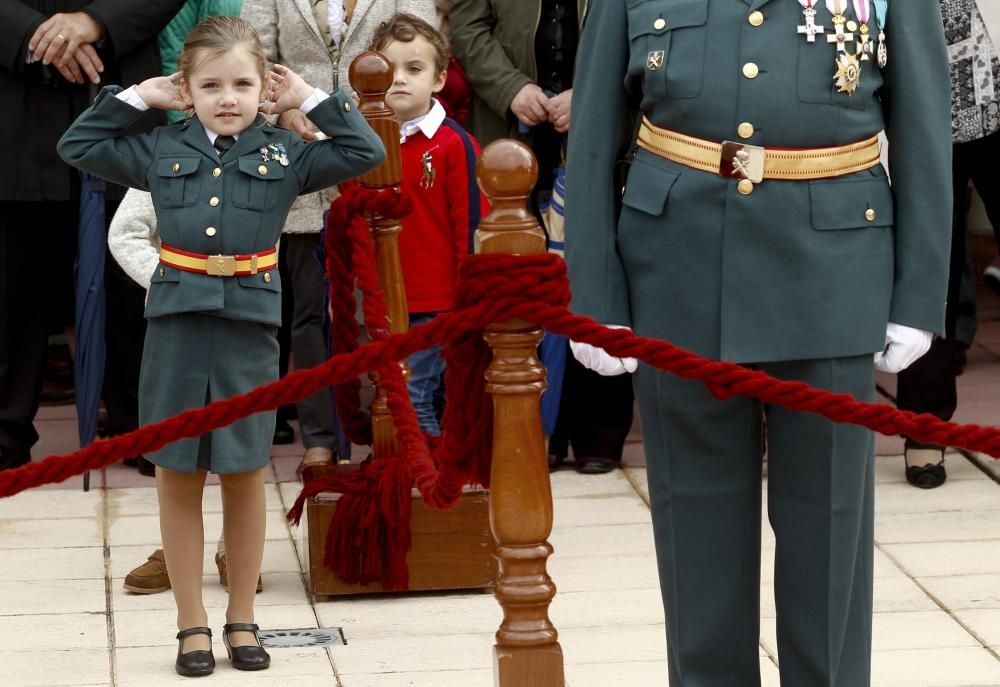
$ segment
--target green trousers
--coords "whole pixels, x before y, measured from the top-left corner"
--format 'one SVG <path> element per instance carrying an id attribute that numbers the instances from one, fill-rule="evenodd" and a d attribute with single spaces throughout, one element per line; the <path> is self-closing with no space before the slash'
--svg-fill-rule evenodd
<path id="1" fill-rule="evenodd" d="M 861 427 L 831 423 L 820 416 L 777 407 L 763 408 L 758 401 L 741 397 L 720 401 L 701 384 L 641 367 L 635 379 L 644 437 L 658 567 L 667 626 L 670 687 L 759 687 L 759 652 L 761 469 L 766 417 L 768 468 L 768 516 L 776 537 L 774 574 L 779 662 L 782 684 L 794 687 L 866 687 L 870 682 L 873 560 L 873 435 Z M 814 386 L 871 401 L 874 391 L 872 355 L 837 359 L 767 363 L 754 366 L 781 379 L 804 381 Z"/>

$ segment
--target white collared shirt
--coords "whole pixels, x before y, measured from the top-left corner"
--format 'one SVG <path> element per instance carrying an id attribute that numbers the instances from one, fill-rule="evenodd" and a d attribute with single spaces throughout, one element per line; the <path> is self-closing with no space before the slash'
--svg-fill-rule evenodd
<path id="1" fill-rule="evenodd" d="M 429 139 L 434 136 L 446 117 L 446 113 L 443 107 L 437 99 L 432 98 L 432 104 L 430 109 L 425 115 L 405 122 L 400 127 L 401 143 L 405 142 L 406 138 L 420 131 Z"/>

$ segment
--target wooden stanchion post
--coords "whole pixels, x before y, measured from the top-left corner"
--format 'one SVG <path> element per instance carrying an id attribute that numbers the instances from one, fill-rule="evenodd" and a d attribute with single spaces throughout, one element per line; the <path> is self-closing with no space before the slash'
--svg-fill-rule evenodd
<path id="1" fill-rule="evenodd" d="M 386 160 L 381 166 L 358 179 L 359 185 L 366 188 L 381 189 L 383 193 L 399 193 L 402 176 L 400 141 L 400 129 L 393 112 L 384 102 L 385 95 L 392 82 L 392 70 L 387 60 L 379 53 L 367 52 L 358 56 L 352 63 L 349 73 L 351 85 L 360 97 L 359 110 L 380 137 L 387 152 Z M 369 214 L 368 219 L 375 245 L 377 274 L 385 297 L 387 324 L 390 333 L 403 333 L 409 329 L 408 311 L 400 258 L 399 235 L 402 229 L 399 220 Z M 376 456 L 394 452 L 398 447 L 393 422 L 388 409 L 385 391 L 381 388 L 377 374 L 371 374 L 376 391 L 371 407 L 373 430 L 373 449 Z M 404 376 L 409 374 L 403 362 Z"/>
<path id="2" fill-rule="evenodd" d="M 496 541 L 500 575 L 495 593 L 504 615 L 494 646 L 495 684 L 499 687 L 564 687 L 563 657 L 557 633 L 548 616 L 548 608 L 557 591 L 545 568 L 553 549 L 546 539 L 551 532 L 553 507 L 540 410 L 540 397 L 545 388 L 545 370 L 535 354 L 543 332 L 530 322 L 514 320 L 487 326 L 484 336 L 495 354 L 486 374 L 486 389 L 493 397 L 494 417 L 490 507 L 490 523 Z M 546 251 L 545 235 L 526 205 L 538 175 L 537 163 L 529 148 L 512 140 L 499 140 L 485 147 L 476 168 L 480 185 L 490 200 L 491 210 L 478 229 L 478 253 L 538 254 Z"/>

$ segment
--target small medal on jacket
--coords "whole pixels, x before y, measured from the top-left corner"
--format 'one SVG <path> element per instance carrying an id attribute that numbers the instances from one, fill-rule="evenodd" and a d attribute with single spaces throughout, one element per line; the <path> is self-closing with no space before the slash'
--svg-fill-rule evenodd
<path id="1" fill-rule="evenodd" d="M 860 61 L 869 61 L 873 46 L 870 40 L 870 30 L 868 26 L 870 11 L 870 0 L 853 0 L 854 9 L 859 22 L 861 23 L 860 30 L 860 38 L 855 55 L 859 57 Z"/>
<path id="2" fill-rule="evenodd" d="M 878 42 L 878 47 L 876 53 L 876 60 L 879 67 L 884 69 L 887 65 L 888 57 L 886 42 L 885 28 L 887 19 L 888 4 L 888 0 L 874 0 L 876 20 L 879 27 Z"/>
<path id="3" fill-rule="evenodd" d="M 419 184 L 420 187 L 426 190 L 433 187 L 436 177 L 436 170 L 433 166 L 432 156 L 430 151 L 425 151 L 421 157 L 421 161 L 422 175 Z"/>
<path id="4" fill-rule="evenodd" d="M 804 25 L 797 26 L 797 33 L 801 35 L 805 35 L 807 42 L 814 43 L 816 39 L 816 34 L 824 34 L 826 30 L 824 26 L 815 24 L 815 18 L 817 13 L 814 7 L 816 0 L 798 0 L 800 5 L 803 7 Z"/>
<path id="5" fill-rule="evenodd" d="M 834 33 L 827 35 L 827 43 L 837 43 L 837 50 L 840 52 L 846 52 L 846 43 L 854 40 L 854 36 L 852 32 L 845 31 L 846 17 L 844 16 L 845 0 L 826 0 L 826 6 L 833 16 L 832 20 L 834 25 Z"/>

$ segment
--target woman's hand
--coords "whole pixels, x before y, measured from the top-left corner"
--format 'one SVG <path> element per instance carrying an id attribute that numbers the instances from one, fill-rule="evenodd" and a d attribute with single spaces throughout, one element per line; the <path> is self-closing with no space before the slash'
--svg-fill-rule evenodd
<path id="1" fill-rule="evenodd" d="M 260 111 L 266 114 L 280 114 L 290 110 L 299 108 L 305 100 L 315 92 L 314 88 L 306 83 L 298 74 L 283 65 L 275 64 L 270 74 L 270 86 L 260 107 Z"/>
<path id="2" fill-rule="evenodd" d="M 183 111 L 193 107 L 193 103 L 187 99 L 181 89 L 181 80 L 182 76 L 179 71 L 169 76 L 149 78 L 136 86 L 136 92 L 149 107 L 167 110 L 176 110 Z"/>

